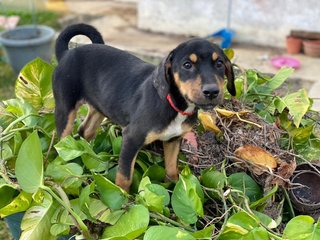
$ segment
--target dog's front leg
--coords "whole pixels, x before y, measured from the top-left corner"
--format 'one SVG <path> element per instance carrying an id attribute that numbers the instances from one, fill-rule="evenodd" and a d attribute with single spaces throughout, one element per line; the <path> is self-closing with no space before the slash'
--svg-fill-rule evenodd
<path id="1" fill-rule="evenodd" d="M 179 175 L 177 164 L 177 160 L 180 148 L 181 139 L 179 136 L 179 138 L 172 140 L 164 142 L 163 143 L 164 152 L 165 166 L 166 172 L 166 176 L 168 180 L 178 180 L 178 173 Z"/>
<path id="2" fill-rule="evenodd" d="M 134 166 L 136 157 L 139 150 L 143 145 L 144 141 L 136 136 L 134 136 L 128 131 L 127 130 L 129 129 L 124 129 L 123 134 L 123 138 L 121 151 L 119 161 L 119 165 L 116 177 L 116 184 L 122 188 L 126 191 L 129 192 L 132 181 L 133 172 L 134 170 Z"/>

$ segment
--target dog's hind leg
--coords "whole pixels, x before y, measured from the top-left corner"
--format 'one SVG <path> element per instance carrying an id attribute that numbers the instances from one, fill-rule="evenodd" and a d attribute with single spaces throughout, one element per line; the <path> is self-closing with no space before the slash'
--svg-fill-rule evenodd
<path id="1" fill-rule="evenodd" d="M 90 104 L 89 107 L 89 111 L 87 116 L 83 123 L 81 125 L 79 129 L 79 134 L 87 140 L 90 140 L 94 138 L 95 137 L 97 128 L 99 127 L 104 118 L 104 116 L 93 107 Z"/>
<path id="2" fill-rule="evenodd" d="M 129 129 L 124 129 L 123 132 L 123 138 L 122 145 L 119 162 L 119 165 L 116 177 L 116 184 L 128 192 L 129 192 L 132 181 L 134 166 L 137 154 L 139 150 L 143 145 L 144 141 L 144 138 L 139 137 L 139 134 L 136 135 L 127 131 Z"/>
<path id="3" fill-rule="evenodd" d="M 80 101 L 73 106 L 69 106 L 65 105 L 62 103 L 59 104 L 56 100 L 55 116 L 57 132 L 59 137 L 63 138 L 69 135 L 71 135 L 73 129 L 74 121 L 76 117 L 77 111 L 80 105 L 81 105 Z"/>

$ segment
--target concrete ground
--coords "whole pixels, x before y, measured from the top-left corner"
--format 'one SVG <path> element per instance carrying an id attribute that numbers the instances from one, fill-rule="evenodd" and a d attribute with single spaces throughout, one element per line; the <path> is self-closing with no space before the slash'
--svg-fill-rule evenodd
<path id="1" fill-rule="evenodd" d="M 162 58 L 180 43 L 188 38 L 187 36 L 175 35 L 169 35 L 161 33 L 156 33 L 144 31 L 137 28 L 137 0 L 113 0 L 95 1 L 65 0 L 64 2 L 52 0 L 47 3 L 47 8 L 52 10 L 64 12 L 64 16 L 61 20 L 64 25 L 79 22 L 85 22 L 93 25 L 101 32 L 107 44 L 132 52 L 143 57 L 158 59 Z M 314 109 L 320 110 L 320 78 L 319 74 L 320 70 L 320 58 L 315 58 L 309 57 L 303 54 L 292 55 L 286 54 L 285 49 L 277 49 L 268 47 L 254 46 L 249 46 L 245 44 L 238 43 L 231 45 L 235 52 L 235 56 L 233 61 L 244 68 L 256 69 L 262 72 L 273 74 L 277 72 L 277 69 L 271 65 L 271 58 L 281 55 L 289 56 L 298 59 L 301 63 L 301 67 L 294 72 L 289 80 L 295 85 L 294 89 L 302 87 L 306 88 L 309 92 L 310 97 L 315 99 Z M 76 37 L 75 41 L 83 43 L 89 42 L 86 38 Z"/>

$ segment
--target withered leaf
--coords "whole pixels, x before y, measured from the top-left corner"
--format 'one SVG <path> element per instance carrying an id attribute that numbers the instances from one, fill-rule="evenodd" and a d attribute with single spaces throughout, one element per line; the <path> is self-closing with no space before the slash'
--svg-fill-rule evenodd
<path id="1" fill-rule="evenodd" d="M 258 165 L 262 167 L 266 167 L 268 169 L 275 169 L 277 166 L 277 162 L 276 160 L 270 153 L 259 147 L 251 145 L 245 145 L 236 149 L 234 153 L 237 157 L 247 161 L 254 164 Z"/>

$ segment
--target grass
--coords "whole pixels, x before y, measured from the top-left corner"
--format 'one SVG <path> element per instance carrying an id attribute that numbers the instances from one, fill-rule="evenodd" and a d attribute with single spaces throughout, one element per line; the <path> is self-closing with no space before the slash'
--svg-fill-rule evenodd
<path id="1" fill-rule="evenodd" d="M 47 11 L 36 12 L 36 23 L 40 25 L 46 25 L 51 27 L 57 30 L 61 28 L 61 26 L 58 20 L 61 15 L 61 14 L 55 12 Z M 32 12 L 13 10 L 5 10 L 1 9 L 0 11 L 0 15 L 9 16 L 13 15 L 17 15 L 21 18 L 18 25 L 24 25 L 33 24 L 33 17 L 31 13 Z"/>
<path id="2" fill-rule="evenodd" d="M 14 97 L 14 86 L 17 75 L 13 71 L 10 66 L 7 62 L 0 46 L 0 101 Z M 58 13 L 47 11 L 37 12 L 37 24 L 42 25 L 46 25 L 51 27 L 57 30 L 61 28 L 59 21 L 58 21 L 61 15 Z M 16 15 L 20 16 L 19 25 L 25 25 L 32 24 L 32 15 L 30 12 L 24 11 L 10 10 L 6 10 L 0 9 L 0 15 L 10 16 L 11 15 Z"/>
<path id="3" fill-rule="evenodd" d="M 5 62 L 4 60 L 0 60 L 0 100 L 3 100 L 8 99 L 14 97 L 14 84 L 17 76 L 16 75 L 13 71 L 10 65 Z M 3 55 L 0 50 L 0 57 L 4 58 L 3 57 Z"/>

